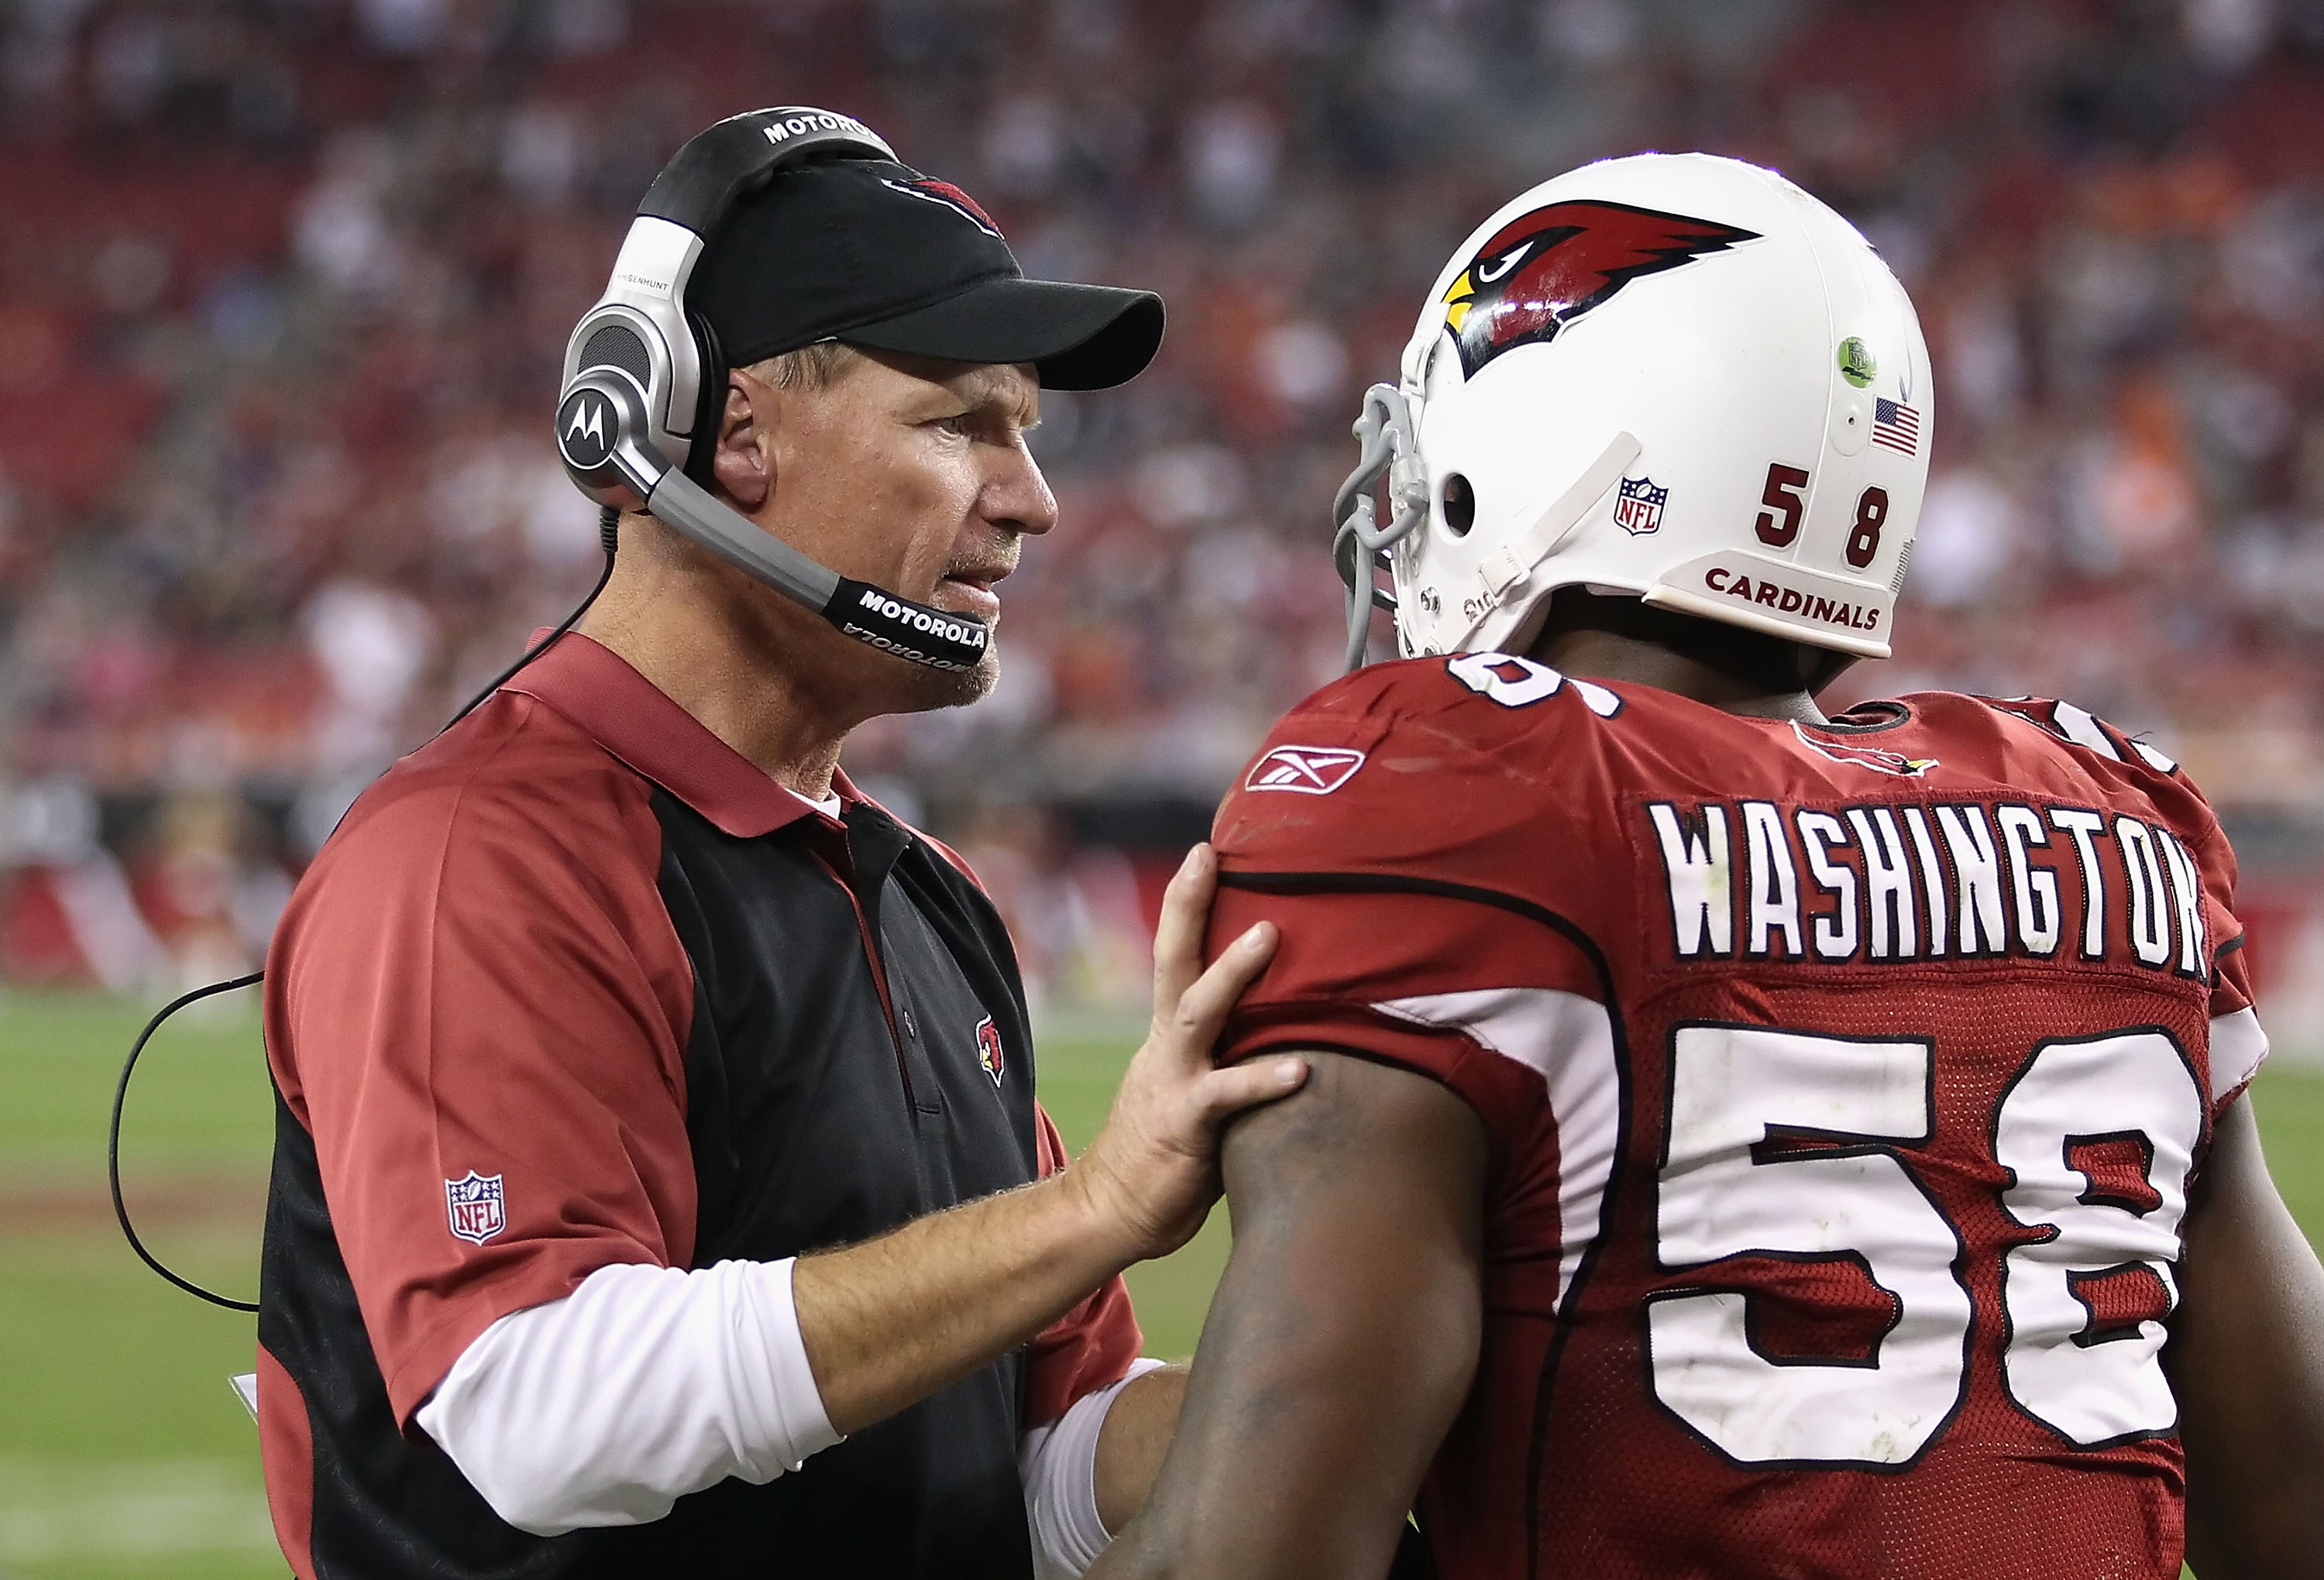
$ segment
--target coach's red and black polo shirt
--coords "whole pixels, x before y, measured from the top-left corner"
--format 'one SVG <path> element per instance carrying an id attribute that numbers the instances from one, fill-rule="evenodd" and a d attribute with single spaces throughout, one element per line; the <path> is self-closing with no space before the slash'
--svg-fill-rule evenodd
<path id="1" fill-rule="evenodd" d="M 1139 1337 L 1118 1279 L 1033 1345 L 761 1487 L 733 1480 L 681 1500 L 662 1521 L 539 1539 L 504 1525 L 410 1419 L 466 1346 L 501 1316 L 566 1295 L 599 1266 L 775 1259 L 857 1240 L 1057 1167 L 1063 1150 L 1032 1098 L 1033 1055 L 1014 955 L 994 908 L 954 858 L 842 784 L 843 814 L 830 818 L 773 783 L 603 646 L 569 635 L 470 717 L 399 764 L 360 797 L 302 881 L 278 930 L 266 976 L 266 1034 L 279 1117 L 262 1275 L 260 1420 L 276 1529 L 300 1576 L 857 1575 L 1026 1576 L 1030 1563 L 1015 1454 L 1018 1432 L 1124 1372 Z"/>

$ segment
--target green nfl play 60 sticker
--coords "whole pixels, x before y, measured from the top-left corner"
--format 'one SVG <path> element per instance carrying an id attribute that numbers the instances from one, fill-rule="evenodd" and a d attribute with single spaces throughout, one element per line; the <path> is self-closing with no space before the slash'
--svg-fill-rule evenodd
<path id="1" fill-rule="evenodd" d="M 1853 386 L 1860 389 L 1868 385 L 1876 375 L 1878 367 L 1874 354 L 1863 340 L 1855 336 L 1849 336 L 1840 343 L 1838 353 L 1839 368 L 1843 377 Z"/>

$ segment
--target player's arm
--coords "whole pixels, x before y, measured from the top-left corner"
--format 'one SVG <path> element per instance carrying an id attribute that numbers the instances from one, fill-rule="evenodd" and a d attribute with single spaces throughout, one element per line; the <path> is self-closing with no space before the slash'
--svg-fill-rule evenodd
<path id="1" fill-rule="evenodd" d="M 2226 1106 L 2218 1119 L 2212 1150 L 2186 1219 L 2183 1299 L 2165 1359 L 2179 1403 L 2188 1465 L 2188 1559 L 2202 1580 L 2312 1580 L 2324 1575 L 2324 1269 L 2283 1204 L 2267 1171 L 2248 1095 Z"/>
<path id="2" fill-rule="evenodd" d="M 1480 1247 L 1486 1136 L 1474 1110 L 1438 1082 L 1404 1070 L 1342 1054 L 1314 1052 L 1305 1090 L 1236 1122 L 1222 1153 L 1235 1233 L 1234 1248 L 1203 1333 L 1176 1434 L 1149 1501 L 1091 1572 L 1092 1576 L 1324 1577 L 1340 1580 L 1387 1573 L 1417 1485 L 1471 1384 L 1481 1337 Z"/>

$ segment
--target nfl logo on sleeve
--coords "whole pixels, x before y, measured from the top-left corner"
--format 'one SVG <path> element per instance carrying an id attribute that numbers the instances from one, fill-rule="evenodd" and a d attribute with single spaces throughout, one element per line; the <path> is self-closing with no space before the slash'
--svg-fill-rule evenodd
<path id="1" fill-rule="evenodd" d="M 505 1227 L 503 1175 L 481 1176 L 472 1170 L 463 1179 L 445 1180 L 449 1227 L 455 1236 L 481 1245 Z"/>

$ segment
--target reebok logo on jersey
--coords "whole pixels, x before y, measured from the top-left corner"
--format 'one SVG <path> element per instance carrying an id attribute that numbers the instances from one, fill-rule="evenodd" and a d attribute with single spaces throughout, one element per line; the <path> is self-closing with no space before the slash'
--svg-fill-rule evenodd
<path id="1" fill-rule="evenodd" d="M 472 1170 L 462 1179 L 444 1181 L 450 1231 L 456 1237 L 481 1245 L 502 1232 L 505 1226 L 503 1175 L 482 1176 Z"/>
<path id="2" fill-rule="evenodd" d="M 1270 750 L 1255 764 L 1246 779 L 1244 788 L 1251 791 L 1272 790 L 1320 795 L 1332 793 L 1346 783 L 1364 762 L 1365 753 L 1352 749 L 1286 745 Z"/>
<path id="3" fill-rule="evenodd" d="M 1809 735 L 1796 721 L 1792 726 L 1801 743 L 1832 761 L 1898 776 L 1923 776 L 1929 768 L 1939 766 L 1939 759 L 1914 759 L 1884 749 L 1820 739 Z"/>

